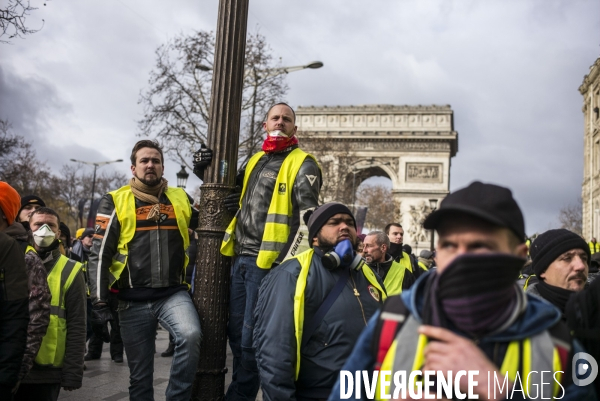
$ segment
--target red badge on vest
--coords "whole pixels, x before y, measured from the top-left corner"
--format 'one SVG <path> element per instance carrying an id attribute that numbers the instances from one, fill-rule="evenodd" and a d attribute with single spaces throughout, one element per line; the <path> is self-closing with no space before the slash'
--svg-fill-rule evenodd
<path id="1" fill-rule="evenodd" d="M 369 294 L 378 302 L 380 302 L 380 296 L 379 292 L 374 286 L 370 285 L 368 287 Z"/>

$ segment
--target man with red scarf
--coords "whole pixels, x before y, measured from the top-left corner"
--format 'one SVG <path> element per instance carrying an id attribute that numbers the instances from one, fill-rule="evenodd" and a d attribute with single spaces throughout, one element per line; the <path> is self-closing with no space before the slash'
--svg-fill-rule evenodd
<path id="1" fill-rule="evenodd" d="M 284 103 L 278 103 L 270 108 L 263 123 L 267 136 L 260 152 L 251 157 L 238 174 L 237 181 L 242 190 L 227 197 L 224 205 L 236 214 L 226 232 L 221 251 L 225 256 L 235 256 L 232 271 L 230 309 L 228 329 L 229 342 L 234 356 L 232 382 L 226 394 L 226 400 L 254 400 L 260 385 L 254 349 L 252 343 L 254 320 L 253 312 L 261 282 L 273 266 L 277 265 L 288 256 L 293 256 L 308 248 L 307 233 L 302 217 L 306 211 L 314 209 L 318 204 L 318 197 L 321 185 L 321 171 L 315 158 L 298 148 L 298 139 L 296 135 L 295 114 L 292 108 Z M 195 173 L 201 171 L 206 164 L 206 159 L 196 159 Z"/>

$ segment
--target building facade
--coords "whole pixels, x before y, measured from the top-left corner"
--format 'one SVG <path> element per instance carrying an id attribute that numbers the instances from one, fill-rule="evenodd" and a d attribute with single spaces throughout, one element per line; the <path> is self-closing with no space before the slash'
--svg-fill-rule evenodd
<path id="1" fill-rule="evenodd" d="M 438 203 L 449 193 L 451 159 L 458 152 L 458 134 L 454 129 L 453 112 L 450 106 L 435 106 L 364 105 L 366 106 L 300 107 L 296 110 L 298 133 L 302 148 L 316 155 L 323 169 L 324 182 L 321 192 L 324 196 L 322 201 L 339 201 L 360 206 L 360 199 L 356 199 L 356 191 L 361 182 L 373 176 L 387 176 L 392 182 L 392 199 L 381 202 L 393 202 L 395 206 L 389 221 L 400 222 L 405 230 L 404 243 L 411 245 L 415 253 L 421 249 L 430 249 L 430 232 L 423 229 L 422 222 L 431 211 L 429 199 L 435 199 Z"/>
<path id="2" fill-rule="evenodd" d="M 585 76 L 582 85 L 578 88 L 583 97 L 584 133 L 584 175 L 582 187 L 582 229 L 584 238 L 589 241 L 593 237 L 600 239 L 600 117 L 599 113 L 600 101 L 600 58 L 590 67 L 589 73 Z"/>

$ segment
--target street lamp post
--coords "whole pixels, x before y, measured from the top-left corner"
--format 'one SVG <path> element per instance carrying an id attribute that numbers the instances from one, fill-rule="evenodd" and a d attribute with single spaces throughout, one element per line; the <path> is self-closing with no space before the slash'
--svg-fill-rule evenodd
<path id="1" fill-rule="evenodd" d="M 90 162 L 79 160 L 74 159 L 70 159 L 70 161 L 94 166 L 93 178 L 92 185 L 92 190 L 90 204 L 90 209 L 88 215 L 87 227 L 93 227 L 94 223 L 92 214 L 93 208 L 93 202 L 95 194 L 95 190 L 96 172 L 97 168 L 109 164 L 119 162 L 123 162 L 123 159 L 119 159 L 110 161 L 98 162 Z"/>
<path id="2" fill-rule="evenodd" d="M 181 170 L 176 174 L 177 180 L 177 187 L 180 188 L 185 189 L 187 184 L 187 182 L 189 175 L 186 170 L 184 165 L 181 165 Z"/>
<path id="3" fill-rule="evenodd" d="M 437 210 L 438 199 L 429 199 L 430 209 L 431 207 L 431 213 L 435 212 L 436 208 Z M 430 251 L 433 252 L 434 250 L 434 236 L 435 232 L 434 229 L 431 229 L 431 238 Z"/>
<path id="4" fill-rule="evenodd" d="M 353 174 L 353 185 L 352 189 L 353 193 L 352 198 L 352 211 L 355 216 L 356 213 L 355 208 L 356 194 L 355 181 L 357 170 L 353 168 L 352 172 Z"/>
<path id="5" fill-rule="evenodd" d="M 244 77 L 244 60 L 249 0 L 220 0 L 218 16 L 207 139 L 207 146 L 213 150 L 213 161 L 204 173 L 204 183 L 201 187 L 201 206 L 198 217 L 197 266 L 193 299 L 201 324 L 203 335 L 200 347 L 200 358 L 192 391 L 192 400 L 223 400 L 226 369 L 227 323 L 228 319 L 231 258 L 220 254 L 220 247 L 226 228 L 233 216 L 223 205 L 224 198 L 234 191 L 242 104 L 242 93 Z"/>

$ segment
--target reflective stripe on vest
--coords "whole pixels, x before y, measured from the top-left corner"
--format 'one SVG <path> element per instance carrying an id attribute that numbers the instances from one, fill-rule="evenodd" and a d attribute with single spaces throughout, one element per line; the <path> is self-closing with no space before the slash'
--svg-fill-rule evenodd
<path id="1" fill-rule="evenodd" d="M 556 379 L 543 382 L 539 372 L 545 371 L 557 372 L 564 371 L 558 351 L 550 334 L 546 330 L 531 337 L 520 340 L 510 341 L 500 371 L 499 380 L 503 381 L 504 375 L 508 375 L 509 380 L 514 382 L 518 371 L 523 386 L 529 384 L 529 393 L 536 393 L 535 385 L 539 382 L 541 394 L 552 394 L 556 397 L 560 391 L 560 387 L 557 382 L 562 381 L 562 373 L 556 373 Z M 418 333 L 420 323 L 410 314 L 390 347 L 384 359 L 380 370 L 396 372 L 401 371 L 407 372 L 407 379 L 411 371 L 422 370 L 424 363 L 424 349 L 428 342 L 427 337 Z M 387 394 L 393 394 L 395 388 L 392 382 L 390 387 L 386 387 Z M 378 380 L 376 399 L 382 399 L 379 393 L 380 385 Z M 532 373 L 531 380 L 527 379 L 531 371 L 539 373 Z M 407 382 L 407 386 L 417 384 Z"/>
<path id="2" fill-rule="evenodd" d="M 64 361 L 67 329 L 65 302 L 65 295 L 77 275 L 83 267 L 81 263 L 72 260 L 63 255 L 61 255 L 49 273 L 47 279 L 51 294 L 50 321 L 35 361 L 39 365 L 58 367 L 62 367 Z"/>
<path id="3" fill-rule="evenodd" d="M 523 289 L 524 291 L 527 290 L 528 286 L 529 286 L 529 282 L 532 277 L 535 277 L 535 274 L 532 274 L 528 276 L 523 286 Z"/>
<path id="4" fill-rule="evenodd" d="M 301 267 L 296 286 L 294 297 L 294 319 L 296 343 L 297 348 L 296 353 L 296 357 L 295 380 L 297 380 L 300 372 L 301 356 L 301 346 L 303 333 L 304 315 L 304 296 L 307 282 L 307 278 L 314 253 L 312 248 L 290 259 L 298 259 Z M 386 298 L 386 293 L 381 286 L 372 270 L 364 263 L 361 270 L 369 283 L 379 290 L 382 297 L 383 302 Z"/>
<path id="5" fill-rule="evenodd" d="M 400 294 L 402 291 L 402 287 L 406 270 L 412 273 L 412 267 L 409 255 L 403 252 L 403 257 L 398 261 L 394 261 L 387 274 L 384 280 L 384 285 L 386 289 L 388 296 Z"/>
<path id="6" fill-rule="evenodd" d="M 128 185 L 114 191 L 108 193 L 112 196 L 115 207 L 115 212 L 121 227 L 117 253 L 113 257 L 112 264 L 110 268 L 109 287 L 111 287 L 119 278 L 126 265 L 128 256 L 128 244 L 133 239 L 136 228 L 136 215 L 135 198 L 130 186 Z M 188 229 L 191 218 L 191 208 L 187 194 L 182 189 L 169 187 L 164 193 L 171 203 L 173 207 L 178 228 L 183 240 L 185 260 L 184 261 L 183 272 L 185 272 L 189 259 L 186 251 L 189 245 L 189 238 Z"/>
<path id="7" fill-rule="evenodd" d="M 282 251 L 288 241 L 293 210 L 292 205 L 292 189 L 301 166 L 306 157 L 310 157 L 318 164 L 315 157 L 297 148 L 290 152 L 281 165 L 276 181 L 266 218 L 265 227 L 256 263 L 260 268 L 269 269 Z M 237 213 L 230 223 L 226 230 L 221 247 L 221 253 L 226 256 L 235 256 L 234 245 L 235 240 L 234 236 L 237 219 Z M 246 167 L 242 192 L 240 198 L 240 209 L 252 171 L 265 152 L 258 152 L 249 161 Z"/>

